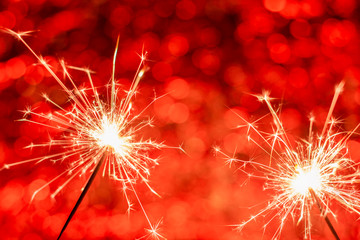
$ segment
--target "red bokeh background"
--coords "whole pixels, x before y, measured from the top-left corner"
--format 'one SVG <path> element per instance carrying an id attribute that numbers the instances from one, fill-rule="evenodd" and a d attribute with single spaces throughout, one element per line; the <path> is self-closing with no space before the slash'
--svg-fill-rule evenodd
<path id="1" fill-rule="evenodd" d="M 148 70 L 140 85 L 135 105 L 140 109 L 146 106 L 155 95 L 167 94 L 152 105 L 147 114 L 154 117 L 154 128 L 143 133 L 170 146 L 182 145 L 187 154 L 174 149 L 166 149 L 157 153 L 160 157 L 160 165 L 151 170 L 150 183 L 163 198 L 156 197 L 141 182 L 136 187 L 144 206 L 153 222 L 163 217 L 161 233 L 169 239 L 270 239 L 276 228 L 276 220 L 263 232 L 262 227 L 266 220 L 261 218 L 250 224 L 240 233 L 232 230 L 232 226 L 246 219 L 258 209 L 257 204 L 266 203 L 271 193 L 262 191 L 262 182 L 254 179 L 242 186 L 246 178 L 234 168 L 230 169 L 223 159 L 215 157 L 211 147 L 218 145 L 228 154 L 251 155 L 244 131 L 234 128 L 241 123 L 235 112 L 247 118 L 264 116 L 268 110 L 251 95 L 268 89 L 282 106 L 281 117 L 290 133 L 298 137 L 305 137 L 308 130 L 308 117 L 311 111 L 315 116 L 318 127 L 323 124 L 332 98 L 334 86 L 341 81 L 345 81 L 345 88 L 335 108 L 334 115 L 343 119 L 342 128 L 349 131 L 360 122 L 360 72 L 359 3 L 355 0 L 171 0 L 82 0 L 1 0 L 0 5 L 0 26 L 19 31 L 38 30 L 25 39 L 35 51 L 42 54 L 59 73 L 58 58 L 62 58 L 70 65 L 89 68 L 95 71 L 94 80 L 98 86 L 108 83 L 111 71 L 112 57 L 117 36 L 120 35 L 116 77 L 126 90 L 140 60 L 137 54 L 144 49 L 149 52 Z M 0 238 L 29 240 L 52 239 L 56 237 L 79 194 L 86 178 L 76 179 L 53 200 L 49 197 L 61 182 L 57 182 L 40 192 L 31 204 L 30 199 L 34 191 L 66 169 L 66 164 L 43 163 L 39 164 L 24 164 L 0 172 Z M 29 159 L 34 153 L 23 148 L 29 142 L 41 141 L 47 137 L 47 130 L 27 123 L 15 121 L 23 117 L 19 111 L 28 106 L 36 106 L 51 111 L 40 95 L 44 92 L 61 102 L 64 97 L 59 92 L 60 87 L 41 66 L 35 64 L 36 60 L 23 45 L 7 34 L 0 33 L 0 165 Z M 133 239 L 145 235 L 146 221 L 137 203 L 129 217 L 126 213 L 125 201 L 119 185 L 108 179 L 98 177 L 65 233 L 63 239 Z M 360 226 L 357 216 L 333 205 L 338 218 L 334 225 L 342 239 L 360 239 Z M 318 217 L 314 219 L 313 239 L 332 239 L 331 235 L 322 218 Z M 302 239 L 301 226 L 296 226 L 290 218 L 282 233 L 282 239 Z M 349 142 L 349 153 L 356 162 L 360 159 L 360 144 L 355 136 Z M 85 76 L 74 73 L 79 85 L 86 82 Z"/>

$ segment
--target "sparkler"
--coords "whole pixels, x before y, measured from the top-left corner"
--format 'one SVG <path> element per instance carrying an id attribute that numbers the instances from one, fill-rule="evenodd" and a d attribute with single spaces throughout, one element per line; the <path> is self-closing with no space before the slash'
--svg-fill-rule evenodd
<path id="1" fill-rule="evenodd" d="M 150 174 L 150 168 L 158 164 L 157 159 L 149 156 L 148 151 L 152 149 L 159 149 L 166 146 L 161 143 L 157 143 L 150 139 L 144 140 L 139 137 L 144 127 L 151 126 L 152 119 L 141 120 L 142 115 L 152 102 L 138 114 L 133 113 L 132 99 L 135 95 L 140 81 L 146 70 L 145 62 L 147 53 L 141 53 L 141 60 L 130 88 L 126 93 L 124 98 L 118 99 L 118 90 L 115 77 L 115 65 L 119 39 L 118 37 L 113 59 L 113 65 L 111 83 L 108 87 L 106 100 L 102 99 L 92 80 L 92 73 L 89 69 L 67 66 L 64 61 L 60 61 L 64 75 L 72 85 L 72 89 L 68 88 L 42 56 L 35 53 L 23 38 L 31 32 L 15 32 L 6 28 L 5 32 L 9 33 L 21 41 L 47 70 L 67 94 L 72 107 L 66 108 L 59 105 L 45 94 L 44 99 L 59 110 L 49 114 L 40 113 L 30 108 L 24 111 L 24 118 L 20 121 L 25 121 L 60 131 L 64 134 L 60 138 L 52 139 L 47 143 L 31 144 L 27 148 L 57 146 L 61 148 L 61 152 L 24 161 L 4 165 L 3 170 L 17 165 L 32 162 L 38 163 L 48 160 L 55 162 L 62 162 L 67 159 L 71 159 L 68 169 L 34 192 L 32 199 L 40 191 L 63 176 L 69 177 L 51 196 L 53 198 L 68 184 L 76 177 L 92 172 L 77 202 L 71 212 L 59 235 L 58 240 L 68 225 L 98 172 L 102 168 L 102 176 L 106 175 L 122 184 L 122 189 L 128 205 L 128 211 L 132 210 L 132 204 L 129 195 L 129 190 L 133 193 L 142 210 L 149 225 L 148 236 L 156 239 L 164 238 L 159 232 L 159 223 L 152 224 L 142 204 L 134 186 L 137 181 L 143 181 L 151 192 L 159 196 L 149 184 L 148 178 Z M 70 69 L 85 72 L 91 87 L 80 89 L 75 83 L 69 72 Z M 34 116 L 42 121 L 33 120 L 27 116 Z"/>
<path id="2" fill-rule="evenodd" d="M 264 231 L 275 218 L 279 219 L 280 223 L 271 239 L 279 239 L 286 220 L 290 217 L 297 220 L 297 224 L 304 221 L 304 237 L 311 239 L 311 231 L 312 223 L 310 218 L 312 207 L 316 204 L 335 238 L 340 240 L 328 216 L 337 217 L 330 207 L 330 202 L 336 202 L 347 210 L 360 214 L 360 192 L 356 185 L 360 183 L 360 172 L 358 164 L 348 157 L 347 142 L 357 129 L 359 125 L 349 132 L 341 132 L 337 121 L 331 116 L 338 98 L 345 84 L 341 83 L 335 87 L 335 93 L 324 125 L 321 134 L 315 134 L 313 129 L 314 117 L 310 117 L 309 137 L 296 142 L 295 147 L 284 127 L 278 112 L 273 106 L 268 92 L 258 96 L 258 100 L 266 103 L 273 121 L 272 127 L 273 132 L 269 133 L 258 129 L 257 121 L 250 123 L 238 115 L 246 124 L 239 127 L 246 127 L 248 140 L 261 149 L 268 157 L 268 163 L 259 159 L 241 160 L 222 152 L 219 148 L 215 148 L 216 152 L 222 154 L 230 165 L 234 163 L 240 164 L 239 170 L 248 176 L 264 180 L 264 190 L 271 190 L 274 194 L 265 207 L 247 220 L 234 226 L 240 231 L 248 224 L 261 216 L 269 219 L 263 226 Z M 254 171 L 248 169 L 252 167 Z"/>

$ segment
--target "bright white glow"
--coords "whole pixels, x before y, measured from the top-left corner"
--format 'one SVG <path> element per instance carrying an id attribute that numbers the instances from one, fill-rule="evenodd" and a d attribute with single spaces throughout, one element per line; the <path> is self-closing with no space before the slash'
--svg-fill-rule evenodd
<path id="1" fill-rule="evenodd" d="M 98 130 L 93 132 L 93 137 L 97 140 L 99 145 L 103 147 L 111 147 L 114 151 L 114 152 L 119 154 L 124 155 L 124 153 L 128 152 L 128 139 L 120 136 L 119 133 L 118 127 L 115 123 L 111 122 L 106 118 L 104 118 L 102 122 L 101 129 Z"/>
<path id="2" fill-rule="evenodd" d="M 305 170 L 300 168 L 298 169 L 298 173 L 292 181 L 291 184 L 291 188 L 297 193 L 304 195 L 308 193 L 310 189 L 317 190 L 321 189 L 321 178 L 320 169 L 316 167 L 312 167 L 311 169 L 307 169 Z"/>

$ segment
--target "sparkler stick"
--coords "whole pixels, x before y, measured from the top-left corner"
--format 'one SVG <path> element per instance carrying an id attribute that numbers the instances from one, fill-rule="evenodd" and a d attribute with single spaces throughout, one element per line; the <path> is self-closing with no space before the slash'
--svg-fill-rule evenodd
<path id="1" fill-rule="evenodd" d="M 314 190 L 311 188 L 309 188 L 309 191 L 314 199 L 319 209 L 321 214 L 324 218 L 328 226 L 335 238 L 335 239 L 340 240 L 340 239 L 335 229 L 327 215 L 326 211 L 323 209 L 319 199 L 316 194 Z"/>
<path id="2" fill-rule="evenodd" d="M 92 173 L 82 192 L 67 219 L 57 239 L 58 240 L 60 239 L 67 226 L 70 222 L 73 216 L 77 210 L 82 201 L 96 176 L 107 154 L 103 154 Z M 111 80 L 111 104 L 110 102 L 111 108 L 111 113 L 112 115 L 116 105 L 115 98 L 116 93 L 115 88 L 115 68 L 117 52 L 118 47 L 119 43 L 119 36 L 117 39 L 114 55 L 113 58 L 113 66 Z"/>
<path id="3" fill-rule="evenodd" d="M 36 144 L 31 143 L 27 148 L 46 147 L 61 147 L 61 152 L 20 162 L 5 164 L 0 170 L 6 169 L 21 164 L 33 162 L 37 163 L 47 160 L 55 162 L 62 162 L 67 159 L 78 157 L 70 162 L 68 169 L 51 180 L 33 193 L 32 201 L 36 194 L 47 186 L 65 176 L 69 178 L 61 185 L 51 195 L 52 199 L 71 181 L 77 176 L 92 172 L 77 202 L 71 212 L 58 238 L 60 237 L 68 225 L 102 165 L 103 165 L 102 176 L 108 175 L 112 179 L 121 183 L 123 192 L 128 206 L 128 213 L 133 209 L 128 192 L 133 193 L 150 227 L 147 231 L 150 238 L 161 239 L 165 238 L 159 232 L 159 222 L 153 225 L 142 204 L 134 186 L 137 181 L 143 182 L 153 194 L 159 196 L 149 183 L 150 168 L 158 164 L 157 159 L 149 156 L 148 151 L 152 149 L 171 148 L 181 149 L 181 147 L 170 147 L 161 143 L 157 143 L 150 139 L 143 140 L 140 133 L 144 128 L 151 125 L 151 119 L 145 120 L 140 120 L 143 113 L 157 98 L 156 98 L 138 114 L 134 114 L 132 102 L 137 90 L 140 81 L 146 70 L 144 63 L 146 59 L 146 53 L 142 53 L 140 57 L 140 63 L 129 89 L 123 98 L 117 100 L 118 92 L 115 77 L 115 65 L 119 42 L 118 37 L 113 58 L 113 67 L 111 77 L 111 84 L 107 92 L 106 100 L 101 99 L 97 88 L 93 82 L 90 69 L 68 66 L 63 61 L 59 62 L 66 77 L 74 89 L 69 89 L 53 70 L 51 66 L 39 55 L 35 53 L 23 38 L 31 32 L 18 33 L 8 29 L 2 30 L 14 36 L 24 44 L 29 50 L 47 70 L 67 94 L 71 104 L 71 108 L 65 108 L 53 101 L 45 93 L 43 98 L 59 110 L 49 114 L 39 113 L 29 107 L 24 112 L 24 116 L 21 120 L 60 131 L 64 134 L 59 138 L 50 139 L 49 142 Z M 69 69 L 85 72 L 91 87 L 80 89 L 75 83 L 69 72 Z M 43 121 L 26 118 L 27 116 L 35 116 Z M 91 99 L 87 94 L 91 91 Z"/>
<path id="4" fill-rule="evenodd" d="M 340 239 L 327 215 L 336 216 L 328 204 L 333 201 L 350 211 L 360 215 L 360 192 L 357 186 L 360 182 L 360 169 L 359 164 L 350 159 L 347 144 L 351 136 L 355 134 L 360 125 L 359 123 L 352 131 L 342 131 L 339 126 L 339 122 L 332 117 L 335 105 L 344 86 L 342 81 L 335 89 L 334 95 L 323 128 L 319 134 L 315 134 L 313 129 L 314 117 L 310 117 L 309 135 L 307 139 L 301 139 L 294 144 L 283 125 L 278 110 L 273 106 L 269 93 L 265 92 L 258 97 L 258 101 L 265 102 L 270 112 L 272 120 L 271 126 L 272 132 L 262 131 L 257 124 L 262 118 L 253 122 L 249 122 L 238 115 L 245 123 L 242 127 L 246 127 L 248 140 L 268 156 L 268 160 L 251 158 L 243 160 L 222 152 L 219 147 L 214 150 L 225 157 L 226 161 L 230 166 L 236 163 L 240 165 L 239 170 L 251 178 L 256 178 L 264 181 L 264 190 L 271 190 L 273 194 L 271 198 L 263 208 L 253 216 L 239 224 L 234 225 L 239 232 L 248 224 L 261 216 L 270 219 L 263 225 L 264 231 L 275 218 L 280 220 L 272 239 L 279 239 L 286 221 L 291 217 L 297 220 L 297 224 L 304 221 L 304 235 L 305 239 L 311 239 L 311 216 L 313 203 L 317 205 L 331 231 L 335 238 Z"/>
<path id="5" fill-rule="evenodd" d="M 103 163 L 106 156 L 105 153 L 100 159 L 100 160 L 97 164 L 83 190 L 76 203 L 68 217 L 57 239 L 58 240 L 60 239 L 63 233 L 70 222 L 73 216 L 77 210 L 82 201 L 91 185 L 92 184 L 94 179 Z"/>

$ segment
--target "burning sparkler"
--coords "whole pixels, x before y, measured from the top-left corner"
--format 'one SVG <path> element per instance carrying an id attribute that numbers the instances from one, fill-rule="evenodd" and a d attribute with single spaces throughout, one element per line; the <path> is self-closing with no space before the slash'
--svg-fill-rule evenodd
<path id="1" fill-rule="evenodd" d="M 273 236 L 273 240 L 280 238 L 285 222 L 290 216 L 296 219 L 298 224 L 303 221 L 305 226 L 304 237 L 311 239 L 311 231 L 312 223 L 310 218 L 312 206 L 316 204 L 333 234 L 335 238 L 339 238 L 327 215 L 336 217 L 329 204 L 333 200 L 348 210 L 360 214 L 360 190 L 354 186 L 360 182 L 360 170 L 358 164 L 351 160 L 348 156 L 347 142 L 359 126 L 349 132 L 340 132 L 338 122 L 331 117 L 338 98 L 343 89 L 344 84 L 340 83 L 335 89 L 335 93 L 324 125 L 320 135 L 315 134 L 313 129 L 314 117 L 310 118 L 309 138 L 297 142 L 295 148 L 284 128 L 277 110 L 272 106 L 268 91 L 258 97 L 259 101 L 265 102 L 270 112 L 273 122 L 272 127 L 274 132 L 270 133 L 259 130 L 257 124 L 248 122 L 239 115 L 244 122 L 247 128 L 248 140 L 260 148 L 269 157 L 267 164 L 260 160 L 241 160 L 226 154 L 218 148 L 214 150 L 223 155 L 229 164 L 236 163 L 240 164 L 239 170 L 251 177 L 265 180 L 264 188 L 273 191 L 274 195 L 264 208 L 243 223 L 235 225 L 237 230 L 242 230 L 244 226 L 261 216 L 271 219 L 264 226 L 264 230 L 276 217 L 281 221 Z M 249 171 L 249 166 L 254 168 L 255 172 Z M 256 138 L 260 139 L 260 143 Z"/>
<path id="2" fill-rule="evenodd" d="M 158 231 L 160 223 L 152 224 L 146 212 L 134 187 L 135 183 L 139 180 L 145 183 L 154 194 L 158 195 L 150 186 L 148 180 L 150 173 L 150 168 L 158 164 L 157 159 L 148 156 L 148 150 L 163 148 L 164 144 L 148 140 L 139 139 L 142 129 L 151 125 L 151 119 L 141 120 L 143 113 L 150 104 L 138 114 L 133 114 L 132 100 L 137 91 L 138 85 L 146 69 L 144 62 L 146 58 L 146 53 L 142 53 L 140 63 L 130 88 L 123 99 L 117 99 L 118 93 L 115 77 L 115 65 L 119 39 L 118 39 L 113 58 L 113 66 L 111 79 L 106 100 L 103 100 L 93 82 L 90 69 L 67 66 L 64 61 L 60 62 L 64 74 L 72 86 L 72 89 L 68 88 L 51 67 L 40 55 L 36 54 L 23 38 L 31 32 L 18 33 L 6 28 L 6 31 L 21 41 L 47 70 L 67 94 L 71 104 L 71 108 L 66 108 L 57 104 L 46 95 L 44 95 L 45 100 L 60 110 L 49 114 L 39 113 L 32 109 L 24 110 L 24 118 L 20 120 L 29 122 L 61 131 L 63 135 L 57 139 L 51 139 L 48 143 L 30 144 L 29 148 L 41 147 L 58 146 L 62 148 L 61 152 L 16 163 L 7 164 L 2 168 L 9 168 L 16 165 L 32 162 L 38 163 L 47 160 L 55 162 L 62 162 L 67 159 L 71 159 L 70 165 L 68 169 L 39 189 L 33 194 L 32 199 L 41 190 L 61 177 L 67 175 L 68 179 L 50 196 L 54 197 L 77 176 L 92 172 L 75 206 L 69 216 L 58 238 L 60 238 L 85 195 L 99 170 L 103 168 L 102 175 L 107 175 L 120 182 L 130 211 L 132 206 L 129 195 L 129 191 L 133 193 L 143 212 L 150 227 L 148 234 L 155 239 L 164 238 Z M 69 73 L 69 69 L 85 72 L 91 86 L 89 89 L 79 89 Z M 33 116 L 44 121 L 33 120 L 28 116 Z"/>

